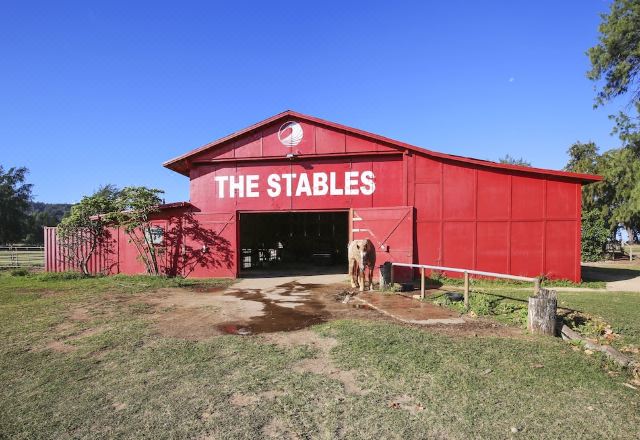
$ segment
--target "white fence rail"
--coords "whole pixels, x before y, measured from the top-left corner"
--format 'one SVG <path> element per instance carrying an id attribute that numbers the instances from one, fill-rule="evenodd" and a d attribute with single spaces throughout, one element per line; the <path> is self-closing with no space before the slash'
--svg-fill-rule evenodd
<path id="1" fill-rule="evenodd" d="M 391 266 L 390 281 L 393 285 L 393 267 L 405 267 L 415 269 L 420 269 L 421 275 L 421 298 L 424 299 L 425 295 L 425 270 L 427 269 L 448 272 L 462 273 L 464 276 L 464 305 L 468 310 L 469 304 L 469 276 L 474 275 L 513 280 L 519 281 L 530 282 L 534 283 L 533 288 L 534 295 L 537 295 L 540 288 L 540 279 L 538 278 L 512 275 L 459 268 L 454 268 L 441 266 L 425 265 L 402 263 L 393 263 L 392 261 Z"/>
<path id="2" fill-rule="evenodd" d="M 39 267 L 44 267 L 44 246 L 0 246 L 0 268 L 16 268 Z"/>

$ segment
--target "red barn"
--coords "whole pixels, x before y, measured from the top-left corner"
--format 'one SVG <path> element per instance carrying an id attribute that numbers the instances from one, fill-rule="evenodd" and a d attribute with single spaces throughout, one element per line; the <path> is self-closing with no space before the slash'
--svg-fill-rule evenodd
<path id="1" fill-rule="evenodd" d="M 377 246 L 378 264 L 387 261 L 438 265 L 528 276 L 545 276 L 580 281 L 581 186 L 601 179 L 597 176 L 502 164 L 435 152 L 289 110 L 164 163 L 165 167 L 190 178 L 190 202 L 164 205 L 158 216 L 163 270 L 168 273 L 199 277 L 236 277 L 257 267 L 272 269 L 294 263 L 346 264 L 346 247 L 348 240 L 367 237 Z M 102 255 L 94 263 L 95 270 L 129 273 L 144 272 L 123 232 L 116 230 L 110 259 Z M 53 231 L 48 231 L 47 269 L 63 270 L 55 251 Z"/>

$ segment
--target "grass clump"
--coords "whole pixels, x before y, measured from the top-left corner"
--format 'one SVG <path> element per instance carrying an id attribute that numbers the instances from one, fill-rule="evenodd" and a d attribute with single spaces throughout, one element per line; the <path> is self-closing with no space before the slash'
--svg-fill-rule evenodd
<path id="1" fill-rule="evenodd" d="M 10 275 L 16 277 L 28 276 L 30 273 L 31 272 L 27 269 L 21 268 L 17 269 L 13 269 L 10 271 Z"/>
<path id="2" fill-rule="evenodd" d="M 525 328 L 527 323 L 527 305 L 507 299 L 498 295 L 494 295 L 483 293 L 472 292 L 469 297 L 469 310 L 465 310 L 463 301 L 454 301 L 446 294 L 441 295 L 431 300 L 436 304 L 454 309 L 460 313 L 468 313 L 478 316 L 490 316 L 503 323 Z"/>
<path id="3" fill-rule="evenodd" d="M 84 275 L 80 272 L 74 271 L 65 271 L 63 272 L 44 272 L 31 275 L 39 281 L 45 282 L 52 281 L 75 280 L 86 278 L 98 278 L 102 275 L 97 275 L 89 277 Z"/>

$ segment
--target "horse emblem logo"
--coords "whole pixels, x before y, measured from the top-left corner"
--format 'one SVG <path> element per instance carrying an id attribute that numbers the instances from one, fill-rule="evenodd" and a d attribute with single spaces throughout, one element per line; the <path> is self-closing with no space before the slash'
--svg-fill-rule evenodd
<path id="1" fill-rule="evenodd" d="M 285 146 L 290 148 L 298 145 L 301 141 L 303 137 L 303 131 L 302 126 L 297 122 L 293 121 L 290 121 L 283 123 L 278 132 L 278 138 L 281 143 Z"/>

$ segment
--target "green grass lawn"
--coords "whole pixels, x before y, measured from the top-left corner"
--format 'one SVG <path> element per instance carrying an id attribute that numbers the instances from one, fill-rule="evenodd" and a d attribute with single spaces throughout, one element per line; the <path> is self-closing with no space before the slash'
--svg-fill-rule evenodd
<path id="1" fill-rule="evenodd" d="M 311 328 L 320 338 L 334 338 L 335 344 L 328 355 L 338 371 L 352 371 L 362 392 L 351 393 L 333 376 L 297 370 L 294 365 L 322 355 L 310 345 L 277 346 L 267 336 L 220 336 L 194 342 L 160 336 L 153 326 L 153 312 L 140 301 L 149 291 L 162 287 L 191 287 L 202 282 L 125 276 L 67 280 L 60 276 L 16 277 L 1 274 L 0 285 L 0 438 L 206 438 L 255 439 L 275 431 L 280 437 L 301 438 L 600 438 L 637 438 L 640 421 L 640 393 L 622 385 L 627 379 L 621 374 L 607 374 L 599 357 L 588 357 L 558 339 L 527 336 L 516 338 L 450 336 L 382 321 L 336 320 Z M 612 304 L 608 313 L 615 317 L 622 313 L 634 325 L 631 312 Z M 72 319 L 79 307 L 86 312 L 83 320 Z M 595 298 L 587 301 L 585 307 L 600 307 Z M 63 340 L 67 350 L 52 349 Z M 565 297 L 574 304 L 584 305 L 572 297 Z M 225 282 L 210 280 L 209 285 Z"/>

